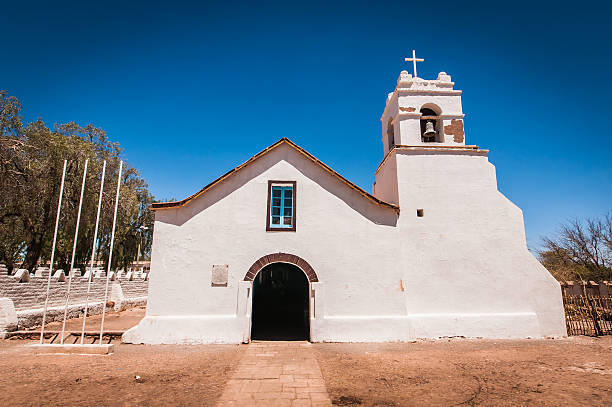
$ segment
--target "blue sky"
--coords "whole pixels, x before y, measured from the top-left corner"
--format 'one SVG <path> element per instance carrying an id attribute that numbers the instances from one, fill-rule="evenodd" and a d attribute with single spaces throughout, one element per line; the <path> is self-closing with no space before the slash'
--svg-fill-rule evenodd
<path id="1" fill-rule="evenodd" d="M 412 68 L 402 60 L 414 48 L 425 61 L 419 65 L 419 76 L 434 79 L 439 71 L 447 71 L 463 94 L 466 142 L 490 149 L 490 161 L 496 166 L 500 190 L 524 210 L 529 245 L 536 248 L 542 236 L 555 232 L 560 223 L 575 217 L 598 216 L 612 212 L 612 148 L 611 123 L 612 62 L 608 19 L 612 10 L 605 2 L 591 2 L 580 8 L 575 3 L 551 2 L 455 2 L 235 2 L 33 2 L 2 3 L 0 15 L 0 34 L 3 38 L 0 86 L 21 99 L 26 121 L 41 117 L 49 124 L 71 121 L 103 127 L 113 141 L 119 142 L 129 163 L 140 170 L 157 198 L 183 198 L 282 137 L 287 136 L 346 177 L 369 191 L 382 155 L 380 119 L 387 93 L 392 90 L 400 70 Z"/>

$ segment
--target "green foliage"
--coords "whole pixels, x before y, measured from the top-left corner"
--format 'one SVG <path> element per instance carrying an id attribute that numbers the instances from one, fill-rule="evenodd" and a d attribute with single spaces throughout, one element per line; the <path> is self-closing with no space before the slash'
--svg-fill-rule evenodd
<path id="1" fill-rule="evenodd" d="M 89 160 L 77 248 L 75 254 L 75 264 L 82 269 L 91 256 L 103 161 L 107 162 L 99 231 L 98 235 L 99 243 L 97 258 L 107 260 L 110 247 L 110 238 L 121 149 L 118 144 L 108 140 L 104 131 L 91 125 L 81 126 L 73 122 L 57 125 L 52 130 L 40 119 L 24 125 L 19 114 L 21 106 L 17 99 L 0 91 L 0 197 L 0 261 L 11 265 L 23 258 L 23 268 L 33 269 L 39 260 L 48 261 L 50 257 L 62 173 L 63 161 L 67 159 L 67 168 L 56 250 L 57 267 L 67 270 L 70 264 L 85 160 Z M 137 171 L 125 164 L 121 179 L 121 187 L 112 267 L 124 267 L 136 259 L 139 242 L 143 242 L 141 252 L 146 256 L 150 250 L 153 220 L 149 207 L 153 200 L 147 185 Z"/>

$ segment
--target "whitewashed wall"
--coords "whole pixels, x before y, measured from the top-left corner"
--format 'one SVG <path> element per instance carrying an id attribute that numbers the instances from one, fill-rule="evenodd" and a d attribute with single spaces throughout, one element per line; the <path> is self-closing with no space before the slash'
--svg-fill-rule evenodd
<path id="1" fill-rule="evenodd" d="M 401 239 L 403 262 L 410 265 L 406 270 L 406 297 L 408 313 L 418 319 L 421 330 L 416 330 L 414 335 L 428 337 L 458 335 L 472 337 L 532 337 L 565 335 L 564 314 L 559 284 L 526 248 L 522 211 L 497 190 L 495 168 L 487 161 L 486 152 L 456 151 L 408 151 L 397 150 L 401 214 L 399 228 L 406 239 Z M 424 217 L 416 217 L 416 209 L 423 209 Z"/>
<path id="2" fill-rule="evenodd" d="M 400 268 L 394 255 L 398 246 L 388 243 L 395 242 L 397 214 L 392 208 L 384 208 L 369 200 L 308 160 L 287 145 L 282 145 L 183 208 L 156 211 L 147 316 L 139 326 L 124 335 L 124 340 L 131 342 L 164 343 L 237 342 L 249 337 L 249 319 L 246 315 L 246 291 L 239 293 L 240 284 L 251 265 L 264 255 L 281 252 L 297 255 L 305 260 L 313 267 L 324 287 L 319 286 L 320 298 L 315 290 L 316 302 L 325 308 L 324 315 L 337 317 L 391 315 L 405 315 L 405 300 L 400 289 Z M 296 180 L 296 232 L 266 232 L 268 180 Z M 212 264 L 229 264 L 229 282 L 227 287 L 210 287 Z M 312 324 L 312 340 L 326 340 L 326 330 Z"/>
<path id="3" fill-rule="evenodd" d="M 156 212 L 147 315 L 143 321 L 124 335 L 124 341 L 135 343 L 236 343 L 250 339 L 250 282 L 242 282 L 250 266 L 263 255 L 280 252 L 297 255 L 307 261 L 318 275 L 319 282 L 311 285 L 317 307 L 311 311 L 311 340 L 316 341 L 389 341 L 459 335 L 471 337 L 531 337 L 565 335 L 559 286 L 526 250 L 521 212 L 497 191 L 493 166 L 481 155 L 430 155 L 398 154 L 397 160 L 388 160 L 401 174 L 398 190 L 402 213 L 399 218 L 393 209 L 382 207 L 368 200 L 305 158 L 288 145 L 283 144 L 184 207 Z M 297 232 L 265 232 L 268 180 L 297 180 Z M 211 287 L 211 271 L 214 264 L 229 264 L 229 282 L 227 287 Z M 425 218 L 416 218 L 416 208 L 425 209 Z M 388 180 L 378 180 L 377 184 L 392 189 Z M 516 290 L 516 281 L 522 281 L 526 289 Z"/>

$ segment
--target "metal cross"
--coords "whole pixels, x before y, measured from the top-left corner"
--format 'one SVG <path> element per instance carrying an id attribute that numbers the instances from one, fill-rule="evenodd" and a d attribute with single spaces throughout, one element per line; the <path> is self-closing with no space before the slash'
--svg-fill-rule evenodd
<path id="1" fill-rule="evenodd" d="M 416 63 L 419 62 L 423 62 L 424 60 L 425 59 L 417 58 L 416 57 L 415 50 L 413 50 L 412 53 L 412 58 L 405 58 L 405 61 L 410 62 L 408 61 L 412 61 L 413 63 L 413 69 L 414 77 L 417 77 L 417 67 Z"/>

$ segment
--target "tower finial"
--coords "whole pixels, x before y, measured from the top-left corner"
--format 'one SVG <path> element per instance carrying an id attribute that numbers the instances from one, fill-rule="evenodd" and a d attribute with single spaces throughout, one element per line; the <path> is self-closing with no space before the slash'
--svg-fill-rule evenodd
<path id="1" fill-rule="evenodd" d="M 417 77 L 417 67 L 416 63 L 419 62 L 423 62 L 424 60 L 425 59 L 417 58 L 416 59 L 416 54 L 414 49 L 412 52 L 412 58 L 405 58 L 405 61 L 409 62 L 412 61 L 413 63 L 413 73 L 414 77 Z"/>

